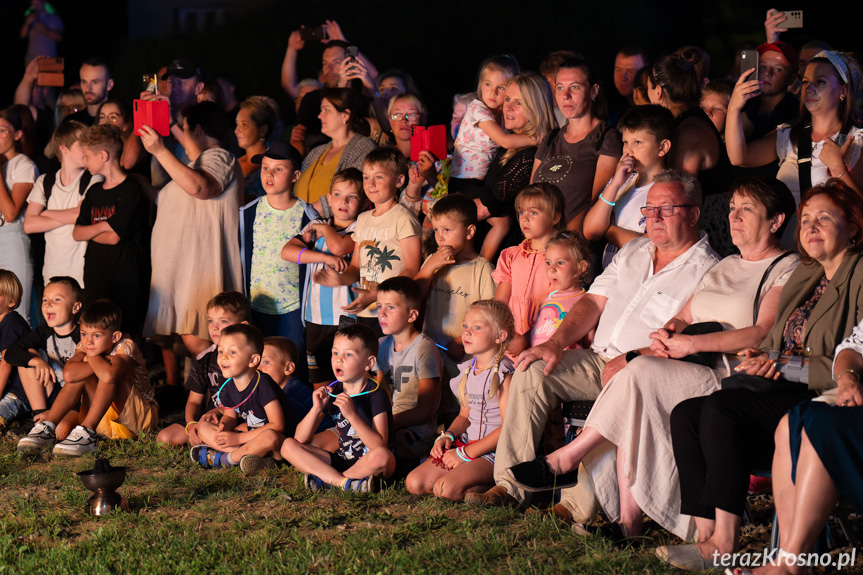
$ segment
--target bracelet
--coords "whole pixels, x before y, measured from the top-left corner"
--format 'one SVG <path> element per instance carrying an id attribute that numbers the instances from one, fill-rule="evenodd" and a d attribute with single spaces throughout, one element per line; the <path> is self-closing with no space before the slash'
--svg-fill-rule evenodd
<path id="1" fill-rule="evenodd" d="M 307 247 L 303 247 L 298 254 L 297 258 L 297 262 L 296 262 L 298 265 L 302 265 L 300 259 L 303 252 L 308 250 L 308 248 Z"/>
<path id="2" fill-rule="evenodd" d="M 444 438 L 445 437 L 449 437 L 450 441 L 455 441 L 453 434 L 452 434 L 448 432 L 444 431 L 435 439 L 434 443 Z"/>
<path id="3" fill-rule="evenodd" d="M 846 164 L 845 168 L 846 167 L 845 171 L 840 174 L 841 175 L 836 176 L 837 180 L 841 178 L 849 172 L 849 170 Z"/>
<path id="4" fill-rule="evenodd" d="M 192 425 L 196 425 L 199 423 L 196 421 L 191 421 L 186 424 L 185 429 L 186 434 L 189 435 L 189 427 Z"/>
<path id="5" fill-rule="evenodd" d="M 463 446 L 456 448 L 456 454 L 465 462 L 469 462 L 473 460 L 473 458 L 472 458 L 466 454 L 464 446 Z"/>
<path id="6" fill-rule="evenodd" d="M 610 206 L 615 206 L 616 204 L 616 202 L 611 202 L 604 198 L 601 192 L 599 195 L 599 198 Z"/>
<path id="7" fill-rule="evenodd" d="M 852 369 L 845 369 L 837 375 L 834 379 L 834 381 L 838 383 L 838 381 L 841 377 L 841 376 L 846 374 L 849 373 L 855 376 L 859 383 L 860 379 L 859 375 L 856 370 Z"/>

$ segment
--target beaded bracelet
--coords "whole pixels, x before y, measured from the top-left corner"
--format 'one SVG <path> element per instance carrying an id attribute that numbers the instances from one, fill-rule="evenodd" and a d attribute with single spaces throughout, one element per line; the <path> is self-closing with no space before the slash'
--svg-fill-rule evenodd
<path id="1" fill-rule="evenodd" d="M 466 454 L 464 446 L 463 446 L 456 448 L 456 454 L 465 462 L 469 462 L 473 460 L 473 458 L 472 458 Z"/>
<path id="2" fill-rule="evenodd" d="M 198 423 L 197 421 L 191 421 L 186 424 L 185 429 L 186 434 L 189 435 L 189 427 L 194 424 L 195 425 L 199 424 Z"/>
<path id="3" fill-rule="evenodd" d="M 616 205 L 616 202 L 611 202 L 604 198 L 602 194 L 603 193 L 600 193 L 599 198 L 607 204 L 612 207 Z"/>
<path id="4" fill-rule="evenodd" d="M 449 437 L 450 441 L 455 441 L 454 435 L 448 432 L 443 432 L 435 439 L 434 443 L 435 443 L 445 437 Z"/>
<path id="5" fill-rule="evenodd" d="M 837 375 L 834 379 L 835 382 L 838 382 L 842 375 L 849 373 L 853 375 L 860 381 L 860 379 L 859 375 L 856 370 L 852 369 L 845 369 Z"/>
<path id="6" fill-rule="evenodd" d="M 299 265 L 302 265 L 300 260 L 302 253 L 308 249 L 307 247 L 303 247 L 298 254 L 297 258 L 297 262 L 295 262 Z"/>

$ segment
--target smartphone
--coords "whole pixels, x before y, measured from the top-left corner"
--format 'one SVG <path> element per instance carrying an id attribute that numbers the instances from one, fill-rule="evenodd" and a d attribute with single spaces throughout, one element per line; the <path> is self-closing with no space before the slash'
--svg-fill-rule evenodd
<path id="1" fill-rule="evenodd" d="M 64 72 L 64 58 L 60 57 L 56 57 L 54 58 L 43 58 L 37 61 L 38 72 L 45 73 L 60 73 Z"/>
<path id="2" fill-rule="evenodd" d="M 837 136 L 836 139 L 836 144 L 841 147 L 845 144 L 848 135 L 840 132 Z"/>
<path id="3" fill-rule="evenodd" d="M 304 42 L 319 42 L 327 39 L 327 35 L 326 30 L 322 27 L 313 27 L 309 28 L 301 28 L 300 31 L 301 37 Z"/>
<path id="4" fill-rule="evenodd" d="M 142 79 L 142 91 L 146 92 L 150 92 L 158 96 L 158 89 L 157 74 L 143 74 Z"/>
<path id="5" fill-rule="evenodd" d="M 752 73 L 748 75 L 745 81 L 756 80 L 758 79 L 758 72 L 760 60 L 759 54 L 757 50 L 743 50 L 741 56 L 740 73 L 741 75 L 751 68 L 755 69 Z"/>
<path id="6" fill-rule="evenodd" d="M 346 57 L 351 61 L 356 61 L 358 52 L 358 48 L 357 47 L 352 45 L 347 48 L 346 53 Z"/>
<path id="7" fill-rule="evenodd" d="M 785 30 L 793 28 L 803 28 L 803 10 L 789 10 L 784 12 L 786 20 L 776 27 L 779 29 Z"/>

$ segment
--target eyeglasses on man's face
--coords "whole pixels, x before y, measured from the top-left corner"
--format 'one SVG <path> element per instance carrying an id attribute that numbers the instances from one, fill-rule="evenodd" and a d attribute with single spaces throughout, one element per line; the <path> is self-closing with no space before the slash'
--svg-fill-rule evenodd
<path id="1" fill-rule="evenodd" d="M 650 206 L 644 206 L 640 208 L 640 213 L 644 216 L 650 218 L 655 218 L 658 212 L 663 217 L 670 217 L 674 215 L 677 208 L 692 208 L 696 206 L 688 204 L 684 204 L 682 205 L 672 205 Z"/>

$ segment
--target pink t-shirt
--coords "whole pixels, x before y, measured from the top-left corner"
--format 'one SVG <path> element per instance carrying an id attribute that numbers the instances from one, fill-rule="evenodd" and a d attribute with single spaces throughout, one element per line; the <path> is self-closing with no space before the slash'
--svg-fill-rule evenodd
<path id="1" fill-rule="evenodd" d="M 544 343 L 555 333 L 566 315 L 576 302 L 580 300 L 585 293 L 584 289 L 565 291 L 553 291 L 542 304 L 539 310 L 536 321 L 531 332 L 531 347 Z M 580 345 L 576 343 L 566 349 L 580 349 Z"/>
<path id="2" fill-rule="evenodd" d="M 518 334 L 525 334 L 529 332 L 535 321 L 541 305 L 546 298 L 550 290 L 550 284 L 547 277 L 544 250 L 535 252 L 527 248 L 527 239 L 522 244 L 505 249 L 499 256 L 496 269 L 491 276 L 495 284 L 510 283 L 512 287 L 509 304 L 515 320 L 515 329 Z"/>
<path id="3" fill-rule="evenodd" d="M 496 121 L 492 112 L 480 99 L 474 99 L 469 105 L 463 119 L 455 142 L 450 177 L 465 179 L 484 179 L 499 147 L 478 125 L 483 121 Z"/>

